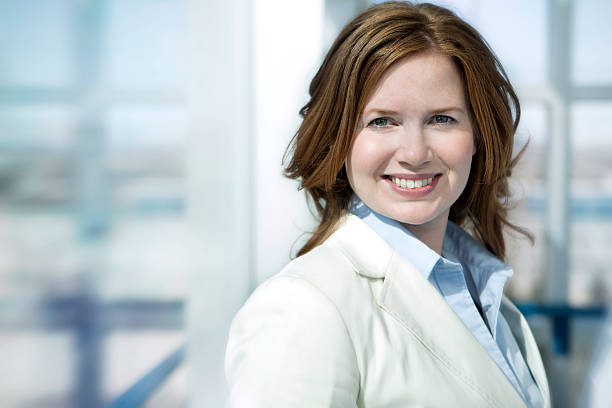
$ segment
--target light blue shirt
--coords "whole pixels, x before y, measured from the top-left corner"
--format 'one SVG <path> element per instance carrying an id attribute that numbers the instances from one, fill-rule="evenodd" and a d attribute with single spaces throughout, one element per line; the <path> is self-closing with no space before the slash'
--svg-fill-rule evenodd
<path id="1" fill-rule="evenodd" d="M 403 257 L 412 263 L 421 274 L 436 288 L 506 376 L 529 407 L 543 407 L 543 399 L 506 320 L 499 312 L 505 283 L 513 274 L 513 270 L 490 253 L 471 236 L 449 220 L 443 243 L 442 257 L 414 236 L 398 222 L 373 211 L 357 197 L 352 197 L 351 212 L 359 217 L 384 239 L 389 245 Z M 486 322 L 482 318 L 474 302 L 479 302 Z"/>

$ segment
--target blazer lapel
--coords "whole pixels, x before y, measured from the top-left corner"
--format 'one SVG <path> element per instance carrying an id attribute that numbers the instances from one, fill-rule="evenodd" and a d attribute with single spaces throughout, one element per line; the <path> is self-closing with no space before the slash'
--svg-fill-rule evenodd
<path id="1" fill-rule="evenodd" d="M 548 383 L 544 367 L 535 340 L 526 320 L 517 308 L 508 299 L 503 297 L 501 307 L 501 312 L 504 316 L 516 340 L 520 350 L 542 395 L 546 408 L 551 406 Z"/>
<path id="2" fill-rule="evenodd" d="M 416 270 L 414 266 L 394 251 L 381 237 L 359 218 L 353 215 L 348 215 L 342 219 L 333 235 L 326 242 L 342 251 L 353 264 L 357 273 L 373 279 L 385 279 L 381 290 L 376 296 L 380 308 L 392 316 L 409 332 L 419 340 L 432 355 L 440 361 L 456 379 L 487 401 L 487 406 L 498 407 L 525 407 L 523 400 L 503 373 L 476 339 L 433 286 Z"/>
<path id="3" fill-rule="evenodd" d="M 384 285 L 379 298 L 379 305 L 394 317 L 424 345 L 426 349 L 442 362 L 448 371 L 487 401 L 490 406 L 511 407 L 525 407 L 524 402 L 507 378 L 476 339 L 433 286 L 407 261 L 394 252 L 389 263 Z"/>

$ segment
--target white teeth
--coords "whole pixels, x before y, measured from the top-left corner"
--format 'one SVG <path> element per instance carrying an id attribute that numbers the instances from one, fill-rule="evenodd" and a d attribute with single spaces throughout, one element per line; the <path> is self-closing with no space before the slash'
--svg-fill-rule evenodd
<path id="1" fill-rule="evenodd" d="M 422 179 L 415 180 L 411 179 L 405 179 L 397 177 L 391 177 L 391 181 L 399 187 L 404 188 L 410 188 L 408 189 L 423 187 L 428 185 L 432 183 L 433 177 Z"/>

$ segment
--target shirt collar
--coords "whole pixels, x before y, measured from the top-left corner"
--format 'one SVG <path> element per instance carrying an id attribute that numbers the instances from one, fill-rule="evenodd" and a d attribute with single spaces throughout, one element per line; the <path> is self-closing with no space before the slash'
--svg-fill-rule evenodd
<path id="1" fill-rule="evenodd" d="M 513 271 L 511 267 L 500 260 L 486 249 L 473 237 L 453 222 L 449 221 L 447 227 L 443 244 L 443 255 L 450 260 L 461 263 L 468 266 L 477 289 L 481 295 L 486 286 L 492 283 L 491 278 L 496 274 L 495 280 L 497 284 L 501 283 L 502 288 L 506 281 L 513 275 Z"/>
<path id="2" fill-rule="evenodd" d="M 397 221 L 382 215 L 372 210 L 360 199 L 354 194 L 350 206 L 350 211 L 365 222 L 397 252 L 416 267 L 425 279 L 429 279 L 433 269 L 440 260 L 446 258 L 450 261 L 465 265 L 472 277 L 477 291 L 481 296 L 494 283 L 497 292 L 502 291 L 505 283 L 513 274 L 512 268 L 501 261 L 492 254 L 470 235 L 452 221 L 448 221 L 442 249 L 443 258 L 413 235 Z"/>

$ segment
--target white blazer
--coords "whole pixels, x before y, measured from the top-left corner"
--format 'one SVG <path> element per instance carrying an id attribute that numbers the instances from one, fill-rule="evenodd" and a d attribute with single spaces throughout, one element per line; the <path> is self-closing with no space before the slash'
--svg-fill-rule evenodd
<path id="1" fill-rule="evenodd" d="M 433 286 L 406 260 L 400 256 L 378 235 L 358 217 L 347 214 L 334 234 L 321 245 L 290 263 L 277 275 L 263 283 L 251 296 L 232 322 L 226 354 L 226 374 L 230 390 L 230 406 L 235 408 L 344 407 L 379 408 L 408 407 L 525 407 L 524 402 L 489 355 Z M 546 407 L 550 407 L 550 396 L 544 368 L 534 339 L 525 319 L 510 301 L 504 297 L 501 309 L 540 390 Z"/>

